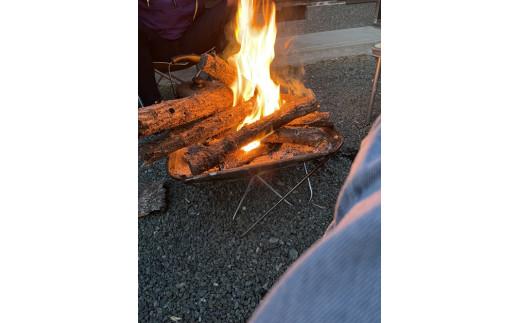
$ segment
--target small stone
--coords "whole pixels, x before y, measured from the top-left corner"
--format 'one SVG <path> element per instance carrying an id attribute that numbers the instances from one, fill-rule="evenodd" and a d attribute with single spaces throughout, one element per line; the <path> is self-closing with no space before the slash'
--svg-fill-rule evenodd
<path id="1" fill-rule="evenodd" d="M 298 258 L 298 254 L 297 250 L 293 249 L 290 249 L 289 252 L 289 258 L 292 260 L 296 260 Z"/>
<path id="2" fill-rule="evenodd" d="M 244 207 L 243 205 L 242 210 L 245 211 L 246 209 L 245 205 Z"/>
<path id="3" fill-rule="evenodd" d="M 260 247 L 257 247 L 255 252 L 258 253 L 260 252 Z"/>
<path id="4" fill-rule="evenodd" d="M 182 282 L 175 285 L 177 286 L 175 287 L 180 288 L 184 288 L 182 287 L 186 286 L 186 283 Z"/>
<path id="5" fill-rule="evenodd" d="M 182 318 L 178 317 L 172 315 L 171 317 L 170 315 L 170 320 L 174 321 L 175 322 L 182 320 L 180 319 Z"/>
<path id="6" fill-rule="evenodd" d="M 218 287 L 220 285 L 217 283 L 213 283 L 213 286 Z"/>
<path id="7" fill-rule="evenodd" d="M 138 217 L 149 215 L 148 214 L 164 210 L 167 206 L 166 197 L 166 190 L 164 186 L 164 181 L 160 181 L 152 183 L 144 184 L 140 188 L 138 194 Z"/>
<path id="8" fill-rule="evenodd" d="M 279 242 L 279 239 L 274 237 L 273 237 L 269 239 L 269 243 L 270 243 L 274 244 Z"/>

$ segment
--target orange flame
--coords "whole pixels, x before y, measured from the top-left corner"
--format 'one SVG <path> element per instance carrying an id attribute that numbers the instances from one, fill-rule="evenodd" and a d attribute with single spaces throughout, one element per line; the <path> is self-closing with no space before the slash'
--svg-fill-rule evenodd
<path id="1" fill-rule="evenodd" d="M 255 140 L 246 145 L 241 148 L 243 151 L 248 152 L 259 147 L 261 143 L 260 140 Z"/>
<path id="2" fill-rule="evenodd" d="M 257 121 L 261 118 L 271 114 L 280 108 L 280 86 L 271 79 L 270 66 L 275 56 L 274 47 L 276 38 L 275 5 L 271 0 L 257 0 L 256 4 L 254 0 L 239 0 L 237 11 L 235 30 L 235 37 L 240 46 L 239 52 L 230 57 L 230 62 L 234 63 L 237 71 L 237 78 L 232 87 L 234 98 L 234 104 L 251 99 L 256 93 L 254 110 L 239 126 L 237 130 L 246 125 Z M 261 143 L 258 139 L 241 148 L 246 152 L 258 147 Z M 259 19 L 264 21 L 258 23 Z"/>

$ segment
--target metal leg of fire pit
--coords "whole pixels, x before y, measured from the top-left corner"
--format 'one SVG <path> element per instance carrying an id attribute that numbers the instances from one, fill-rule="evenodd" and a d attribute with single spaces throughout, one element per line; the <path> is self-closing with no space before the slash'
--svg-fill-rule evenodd
<path id="1" fill-rule="evenodd" d="M 270 214 L 272 210 L 276 208 L 280 203 L 305 181 L 311 176 L 319 169 L 330 159 L 330 154 L 329 156 L 322 160 L 319 165 L 315 167 L 312 171 L 308 173 L 292 188 L 276 203 L 259 218 L 243 233 L 241 234 L 241 238 L 245 236 L 258 224 L 268 215 Z"/>
<path id="2" fill-rule="evenodd" d="M 243 195 L 240 200 L 238 205 L 233 215 L 232 219 L 234 220 L 239 211 L 242 204 L 245 198 L 251 189 L 252 185 L 254 181 L 255 177 L 253 175 L 250 180 Z"/>
<path id="3" fill-rule="evenodd" d="M 233 215 L 232 219 L 234 220 L 236 217 L 246 197 L 250 191 L 252 187 L 252 185 L 255 179 L 257 179 L 268 188 L 277 196 L 283 200 L 284 202 L 290 206 L 294 206 L 293 204 L 284 197 L 274 188 L 264 179 L 260 176 L 264 174 L 265 172 L 252 176 L 245 190 Z"/>
<path id="4" fill-rule="evenodd" d="M 313 202 L 312 203 L 313 195 L 313 190 L 312 185 L 310 179 L 310 177 L 308 177 L 307 180 L 310 193 L 310 196 L 308 202 L 309 202 L 313 205 L 321 209 L 325 209 L 325 207 L 317 204 Z M 305 173 L 308 174 L 308 172 L 307 167 L 305 161 L 304 164 Z"/>
<path id="5" fill-rule="evenodd" d="M 378 85 L 378 81 L 380 77 L 381 69 L 381 45 L 380 43 L 375 45 L 372 49 L 372 53 L 373 55 L 376 59 L 376 66 L 375 71 L 372 82 L 372 86 L 370 98 L 369 103 L 368 112 L 367 123 L 370 123 L 374 101 L 376 94 Z"/>
<path id="6" fill-rule="evenodd" d="M 276 195 L 280 198 L 287 204 L 291 206 L 295 206 L 293 204 L 286 199 L 276 190 L 267 182 L 261 177 L 260 178 L 260 174 L 258 174 L 254 176 L 257 178 L 267 187 Z"/>
<path id="7" fill-rule="evenodd" d="M 312 200 L 313 196 L 313 192 L 312 185 L 310 179 L 310 177 L 307 177 L 307 180 L 310 193 L 310 197 L 308 201 L 309 203 Z M 308 174 L 308 172 L 307 167 L 305 162 L 303 163 L 304 167 L 304 169 L 307 176 Z"/>

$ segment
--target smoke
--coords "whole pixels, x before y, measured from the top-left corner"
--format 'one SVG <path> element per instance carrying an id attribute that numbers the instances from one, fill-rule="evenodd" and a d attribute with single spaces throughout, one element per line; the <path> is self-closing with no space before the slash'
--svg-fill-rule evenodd
<path id="1" fill-rule="evenodd" d="M 284 39 L 277 39 L 277 43 L 275 53 L 275 59 L 271 67 L 271 74 L 274 81 L 280 85 L 281 91 L 283 93 L 299 96 L 313 96 L 313 91 L 305 87 L 304 82 L 305 71 L 303 62 L 299 59 L 297 55 L 291 53 L 294 37 L 289 37 Z"/>

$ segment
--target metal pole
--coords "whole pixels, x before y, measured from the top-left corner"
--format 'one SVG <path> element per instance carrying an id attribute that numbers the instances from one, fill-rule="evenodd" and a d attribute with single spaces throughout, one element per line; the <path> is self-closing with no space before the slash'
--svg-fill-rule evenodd
<path id="1" fill-rule="evenodd" d="M 242 204 L 245 198 L 249 192 L 251 188 L 255 178 L 253 175 L 250 180 L 243 195 L 240 200 L 238 205 L 233 215 L 232 219 L 234 220 L 239 211 Z"/>
<path id="2" fill-rule="evenodd" d="M 316 168 L 315 168 L 309 173 L 305 176 L 290 190 L 275 204 L 259 218 L 239 237 L 243 238 L 245 236 L 259 223 L 275 208 L 288 196 L 305 181 L 319 169 L 329 160 L 330 156 L 329 154 Z"/>
<path id="3" fill-rule="evenodd" d="M 310 197 L 308 201 L 309 203 L 312 200 L 313 196 L 313 191 L 311 183 L 309 176 L 307 179 L 308 183 L 308 185 L 310 193 Z M 308 174 L 308 172 L 307 167 L 305 161 L 304 164 L 304 169 L 306 174 Z"/>
<path id="4" fill-rule="evenodd" d="M 293 206 L 293 204 L 284 198 L 283 197 L 280 193 L 276 190 L 266 181 L 259 175 L 255 175 L 255 177 L 256 177 L 266 186 L 276 195 L 280 198 L 282 198 L 285 203 L 291 206 Z"/>
<path id="5" fill-rule="evenodd" d="M 371 123 L 370 122 L 372 116 L 372 113 L 373 105 L 377 89 L 378 81 L 380 72 L 381 64 L 381 56 L 377 58 L 376 68 L 373 81 L 370 99 L 369 103 L 369 107 L 367 123 Z"/>

